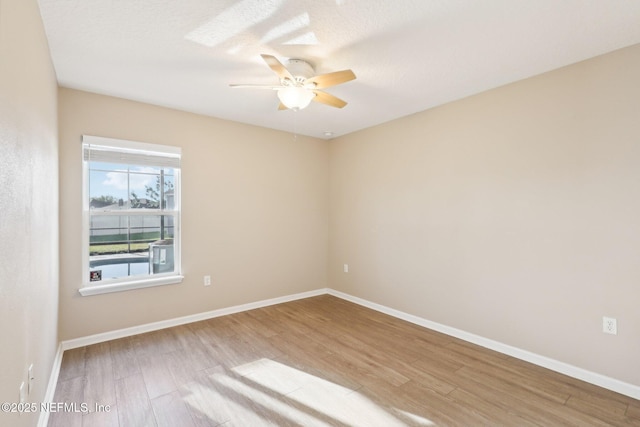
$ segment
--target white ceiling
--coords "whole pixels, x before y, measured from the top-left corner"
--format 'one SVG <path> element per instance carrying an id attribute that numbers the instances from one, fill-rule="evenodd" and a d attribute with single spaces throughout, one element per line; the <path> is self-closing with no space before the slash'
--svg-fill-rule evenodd
<path id="1" fill-rule="evenodd" d="M 190 0 L 38 0 L 60 85 L 149 103 L 231 120 L 323 138 L 328 130 L 339 136 L 640 42 L 640 0 Z M 278 100 L 274 91 L 228 88 L 230 83 L 278 84 L 278 79 L 260 58 L 261 53 L 276 55 L 283 62 L 288 58 L 302 58 L 314 64 L 317 74 L 351 68 L 358 79 L 326 90 L 350 103 L 341 110 L 316 103 L 299 112 L 277 110 Z"/>

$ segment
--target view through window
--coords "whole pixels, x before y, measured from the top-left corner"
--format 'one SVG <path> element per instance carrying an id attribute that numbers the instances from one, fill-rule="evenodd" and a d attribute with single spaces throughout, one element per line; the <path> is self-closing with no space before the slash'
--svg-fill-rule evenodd
<path id="1" fill-rule="evenodd" d="M 85 280 L 86 286 L 114 283 L 142 281 L 158 277 L 165 277 L 179 274 L 179 187 L 180 159 L 179 154 L 168 152 L 167 147 L 116 140 L 105 141 L 101 138 L 92 144 L 85 141 L 96 137 L 85 137 L 83 146 L 85 166 L 85 204 L 88 253 Z"/>

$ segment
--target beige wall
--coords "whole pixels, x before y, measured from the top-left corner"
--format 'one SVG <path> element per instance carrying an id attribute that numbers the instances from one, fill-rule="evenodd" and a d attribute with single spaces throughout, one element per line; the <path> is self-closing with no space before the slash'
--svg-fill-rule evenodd
<path id="1" fill-rule="evenodd" d="M 330 148 L 330 233 L 329 286 L 359 297 L 640 386 L 640 110 L 640 45 L 635 46 L 334 140 Z M 618 336 L 602 334 L 602 315 L 618 318 Z M 351 266 L 348 274 L 341 272 L 344 262 Z"/>
<path id="2" fill-rule="evenodd" d="M 41 402 L 45 392 L 57 346 L 58 272 L 58 207 L 57 126 L 56 107 L 57 85 L 36 0 L 0 0 L 0 327 L 0 402 L 17 402 L 20 382 L 27 380 L 27 370 L 30 363 L 34 364 L 35 386 L 29 397 L 29 402 Z M 0 426 L 27 426 L 36 424 L 37 414 L 15 414 L 0 412 Z"/>
<path id="3" fill-rule="evenodd" d="M 328 231 L 328 145 L 326 141 L 289 134 L 110 97 L 63 88 L 59 91 L 61 252 L 60 337 L 64 340 L 212 310 L 326 287 Z M 180 284 L 86 297 L 77 294 L 81 283 L 81 226 L 82 201 L 81 134 L 127 139 L 182 147 L 183 158 L 182 183 L 183 230 L 182 253 L 184 281 Z M 212 276 L 213 286 L 203 287 L 203 277 L 206 273 Z"/>

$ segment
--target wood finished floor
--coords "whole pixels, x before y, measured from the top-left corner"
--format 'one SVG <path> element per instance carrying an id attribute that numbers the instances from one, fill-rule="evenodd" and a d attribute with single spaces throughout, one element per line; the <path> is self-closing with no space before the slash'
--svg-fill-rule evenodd
<path id="1" fill-rule="evenodd" d="M 89 412 L 51 412 L 48 426 L 115 426 L 124 427 L 163 426 L 179 427 L 202 426 L 368 426 L 432 425 L 443 426 L 565 426 L 640 426 L 640 401 L 591 385 L 545 369 L 385 315 L 331 296 L 319 296 L 66 351 L 63 359 L 54 401 L 86 404 Z M 94 411 L 96 405 L 110 405 L 110 412 Z"/>

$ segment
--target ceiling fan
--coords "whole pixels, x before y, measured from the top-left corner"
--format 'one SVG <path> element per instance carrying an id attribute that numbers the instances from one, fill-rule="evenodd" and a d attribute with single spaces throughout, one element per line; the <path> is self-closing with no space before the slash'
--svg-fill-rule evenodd
<path id="1" fill-rule="evenodd" d="M 338 108 L 342 108 L 348 103 L 343 100 L 321 90 L 347 82 L 356 78 L 352 70 L 345 70 L 314 76 L 315 71 L 309 62 L 299 59 L 288 59 L 286 68 L 275 56 L 263 54 L 261 56 L 267 64 L 278 76 L 280 80 L 280 85 L 261 85 L 231 84 L 231 88 L 254 88 L 275 90 L 280 101 L 279 110 L 291 109 L 296 110 L 302 109 L 308 106 L 312 100 L 321 103 Z"/>

